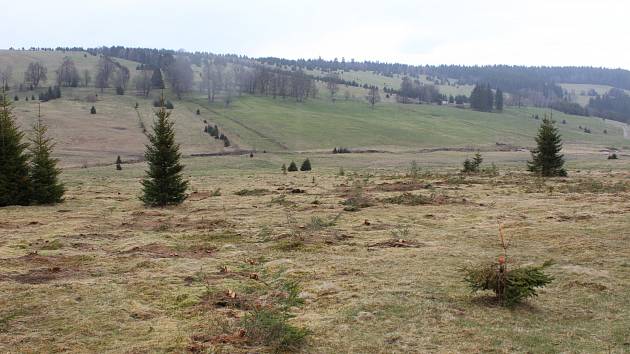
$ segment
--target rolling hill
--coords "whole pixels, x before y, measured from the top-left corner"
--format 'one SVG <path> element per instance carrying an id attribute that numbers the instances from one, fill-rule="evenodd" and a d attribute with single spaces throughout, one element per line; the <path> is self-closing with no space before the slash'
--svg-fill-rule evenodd
<path id="1" fill-rule="evenodd" d="M 281 152 L 308 151 L 327 152 L 340 145 L 349 149 L 407 152 L 435 149 L 489 150 L 526 148 L 532 146 L 539 121 L 532 117 L 550 114 L 557 120 L 567 148 L 596 150 L 627 147 L 630 143 L 625 137 L 622 125 L 597 118 L 573 116 L 538 108 L 524 108 L 508 107 L 503 113 L 484 113 L 447 105 L 401 104 L 385 99 L 373 109 L 363 100 L 366 90 L 360 87 L 341 87 L 340 91 L 349 90 L 352 94 L 333 103 L 328 97 L 321 82 L 318 97 L 298 103 L 294 100 L 241 94 L 227 108 L 220 98 L 212 105 L 198 89 L 183 96 L 182 101 L 176 100 L 169 90 L 163 92 L 175 102 L 173 115 L 177 131 L 177 138 L 185 155 L 228 152 L 251 149 Z M 149 128 L 152 120 L 153 99 L 161 93 L 154 90 L 149 98 L 137 96 L 131 88 L 123 95 L 116 95 L 111 88 L 102 93 L 94 87 L 63 88 L 63 98 L 43 103 L 25 99 L 36 92 L 18 92 L 15 86 L 10 95 L 18 95 L 20 100 L 14 103 L 14 112 L 25 129 L 35 121 L 39 109 L 57 143 L 56 151 L 64 166 L 74 166 L 112 163 L 118 154 L 126 160 L 141 160 L 146 138 L 141 127 Z M 29 62 L 39 61 L 48 67 L 49 83 L 54 81 L 54 72 L 64 56 L 71 56 L 79 70 L 95 70 L 97 56 L 80 52 L 36 51 L 0 51 L 0 69 L 9 65 L 13 68 L 13 87 L 22 80 L 22 74 Z M 346 71 L 343 78 L 370 84 L 384 83 L 393 86 L 400 79 L 366 71 Z M 204 124 L 216 124 L 230 139 L 232 146 L 226 149 L 222 143 L 203 132 Z M 133 77 L 139 63 L 118 58 L 114 59 L 128 67 Z M 196 88 L 200 82 L 199 67 L 194 65 Z M 450 87 L 454 93 L 463 92 L 468 88 L 443 85 Z M 97 108 L 97 115 L 88 114 L 92 104 Z M 97 102 L 90 102 L 87 96 L 97 96 Z M 586 133 L 579 127 L 588 127 L 592 133 Z M 579 85 L 573 84 L 566 88 L 581 89 Z"/>

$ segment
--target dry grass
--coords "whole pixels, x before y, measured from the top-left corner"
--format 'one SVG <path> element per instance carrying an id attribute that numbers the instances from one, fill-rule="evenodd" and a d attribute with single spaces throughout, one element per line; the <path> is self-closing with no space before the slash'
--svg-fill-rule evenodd
<path id="1" fill-rule="evenodd" d="M 392 169 L 336 177 L 336 168 L 284 176 L 280 173 L 215 168 L 209 173 L 206 165 L 239 165 L 238 158 L 188 160 L 194 195 L 179 208 L 144 209 L 136 197 L 143 165 L 130 165 L 120 174 L 109 167 L 66 171 L 67 203 L 50 207 L 13 207 L 0 209 L 0 352 L 176 352 L 195 351 L 241 353 L 272 350 L 241 331 L 248 312 L 272 304 L 283 304 L 294 316 L 288 323 L 311 330 L 302 350 L 309 353 L 356 352 L 372 353 L 449 352 L 626 352 L 630 350 L 630 231 L 630 191 L 614 189 L 582 194 L 565 187 L 596 181 L 608 186 L 629 182 L 629 173 L 573 172 L 569 179 L 548 181 L 539 189 L 535 179 L 516 171 L 496 177 L 467 177 L 456 181 L 448 174 L 435 172 L 414 185 Z M 541 291 L 539 297 L 508 311 L 470 293 L 458 269 L 470 262 L 494 258 L 501 252 L 496 239 L 496 223 L 500 220 L 513 240 L 511 253 L 516 263 L 539 262 L 552 258 L 558 263 L 548 270 L 557 280 Z M 345 213 L 340 187 L 353 185 L 353 180 L 361 180 L 365 193 L 373 197 L 373 206 Z M 441 193 L 468 203 L 391 204 L 382 201 L 411 191 L 415 194 Z M 263 188 L 273 194 L 238 196 L 235 192 Z M 300 283 L 299 306 L 292 286 Z M 289 239 L 299 243 L 297 247 L 284 247 Z M 209 196 L 219 186 L 222 195 Z M 283 202 L 269 202 L 283 195 Z M 305 193 L 287 193 L 298 188 Z"/>

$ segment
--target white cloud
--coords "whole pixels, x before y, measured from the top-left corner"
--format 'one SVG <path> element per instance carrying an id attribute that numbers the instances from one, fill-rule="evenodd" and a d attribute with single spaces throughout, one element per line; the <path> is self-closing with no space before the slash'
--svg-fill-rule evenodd
<path id="1" fill-rule="evenodd" d="M 279 0 L 257 1 L 218 1 L 184 0 L 175 1 L 115 0 L 97 2 L 77 0 L 10 2 L 2 8 L 9 11 L 0 14 L 0 47 L 124 45 L 196 50 L 257 56 L 347 58 L 403 62 L 413 64 L 496 64 L 553 65 L 582 65 L 630 68 L 630 48 L 624 43 L 630 31 L 625 21 L 630 5 L 624 1 L 606 0 L 533 0 L 527 1 L 505 0 L 452 0 L 448 1 L 358 0 L 351 1 L 327 0 L 313 1 Z"/>

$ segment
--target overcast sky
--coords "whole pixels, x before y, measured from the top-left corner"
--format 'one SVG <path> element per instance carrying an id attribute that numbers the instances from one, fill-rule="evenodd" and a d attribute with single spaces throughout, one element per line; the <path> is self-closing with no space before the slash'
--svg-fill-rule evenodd
<path id="1" fill-rule="evenodd" d="M 417 64 L 506 64 L 541 65 L 579 65 L 630 68 L 630 28 L 628 21 L 630 2 L 623 0 L 468 0 L 417 1 L 385 0 L 376 1 L 310 0 L 221 1 L 217 0 L 111 0 L 99 1 L 77 0 L 0 0 L 0 48 L 116 45 L 209 51 L 215 53 L 234 53 L 257 57 L 268 56 L 291 58 L 351 58 Z"/>

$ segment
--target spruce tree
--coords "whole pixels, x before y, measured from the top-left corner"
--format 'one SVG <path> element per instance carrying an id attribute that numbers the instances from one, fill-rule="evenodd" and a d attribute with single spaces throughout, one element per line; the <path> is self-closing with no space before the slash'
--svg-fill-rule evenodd
<path id="1" fill-rule="evenodd" d="M 28 205 L 30 201 L 30 193 L 31 189 L 30 182 L 28 162 L 29 156 L 26 150 L 29 144 L 22 142 L 24 135 L 18 128 L 11 109 L 11 104 L 3 93 L 0 97 L 0 207 L 10 205 Z"/>
<path id="2" fill-rule="evenodd" d="M 479 167 L 483 161 L 483 159 L 480 153 L 481 152 L 476 152 L 472 161 L 473 161 L 474 166 L 476 171 L 478 171 Z"/>
<path id="3" fill-rule="evenodd" d="M 293 172 L 298 171 L 298 169 L 296 163 L 293 161 L 292 160 L 287 170 L 289 172 Z"/>
<path id="4" fill-rule="evenodd" d="M 538 134 L 536 138 L 537 148 L 532 151 L 532 161 L 528 161 L 528 170 L 543 177 L 564 176 L 568 175 L 563 167 L 564 163 L 564 159 L 562 154 L 560 154 L 562 147 L 561 137 L 557 129 L 554 125 L 554 121 L 546 117 L 544 117 L 541 126 L 539 127 Z"/>
<path id="5" fill-rule="evenodd" d="M 34 135 L 31 141 L 31 160 L 30 177 L 32 189 L 32 195 L 31 200 L 36 204 L 52 204 L 62 202 L 65 189 L 62 183 L 60 183 L 58 178 L 61 171 L 57 166 L 58 160 L 51 157 L 54 144 L 50 138 L 46 136 L 48 127 L 38 120 L 33 127 Z"/>
<path id="6" fill-rule="evenodd" d="M 304 160 L 300 168 L 300 171 L 310 171 L 311 169 L 311 164 L 309 159 L 307 158 L 308 159 Z"/>
<path id="7" fill-rule="evenodd" d="M 495 107 L 497 111 L 502 111 L 503 109 L 504 104 L 503 101 L 504 101 L 503 92 L 499 89 L 496 90 L 495 99 Z"/>
<path id="8" fill-rule="evenodd" d="M 179 151 L 179 145 L 175 143 L 174 123 L 169 118 L 171 113 L 166 110 L 164 106 L 164 101 L 162 98 L 160 110 L 156 113 L 157 120 L 154 121 L 153 128 L 153 132 L 149 134 L 149 143 L 146 147 L 145 157 L 148 162 L 149 168 L 146 172 L 146 176 L 141 183 L 143 187 L 143 194 L 140 199 L 148 206 L 157 206 L 176 205 L 181 203 L 188 197 L 185 193 L 188 185 L 188 181 L 184 180 L 182 175 L 182 171 L 184 167 L 180 162 L 181 154 Z"/>
<path id="9" fill-rule="evenodd" d="M 287 168 L 285 164 L 283 163 L 281 167 L 282 173 L 285 174 L 287 173 Z"/>
<path id="10" fill-rule="evenodd" d="M 484 111 L 491 112 L 493 109 L 494 101 L 494 97 L 493 92 L 489 84 L 488 85 L 487 83 L 485 96 L 486 102 L 484 106 Z"/>
<path id="11" fill-rule="evenodd" d="M 118 155 L 115 163 L 116 165 L 116 170 L 122 170 L 122 165 L 121 167 L 122 161 L 120 155 Z"/>
<path id="12" fill-rule="evenodd" d="M 159 68 L 158 68 L 153 71 L 153 72 L 151 80 L 151 85 L 153 89 L 164 89 L 164 83 L 161 71 Z"/>

